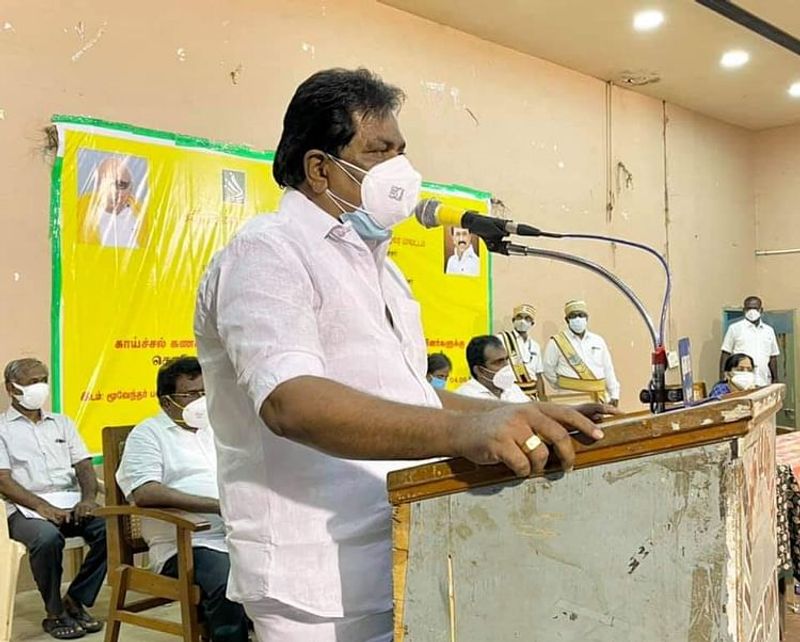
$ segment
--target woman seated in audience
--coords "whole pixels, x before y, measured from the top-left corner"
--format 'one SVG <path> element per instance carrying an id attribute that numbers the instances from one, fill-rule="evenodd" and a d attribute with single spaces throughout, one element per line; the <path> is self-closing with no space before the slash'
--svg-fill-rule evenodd
<path id="1" fill-rule="evenodd" d="M 449 358 L 443 352 L 428 354 L 427 379 L 435 389 L 444 389 L 452 369 L 452 364 Z"/>
<path id="2" fill-rule="evenodd" d="M 711 391 L 709 397 L 719 397 L 739 391 L 755 388 L 755 381 L 753 363 L 751 357 L 743 353 L 736 353 L 729 356 L 725 362 L 724 367 L 724 379 L 718 382 Z"/>

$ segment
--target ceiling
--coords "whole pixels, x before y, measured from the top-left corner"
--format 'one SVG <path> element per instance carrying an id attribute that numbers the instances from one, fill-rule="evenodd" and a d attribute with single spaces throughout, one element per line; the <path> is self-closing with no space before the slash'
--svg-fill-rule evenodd
<path id="1" fill-rule="evenodd" d="M 531 55 L 604 80 L 610 80 L 640 92 L 749 129 L 758 130 L 800 122 L 800 98 L 792 98 L 787 92 L 789 85 L 800 80 L 800 56 L 691 0 L 423 0 L 379 0 L 385 4 Z M 800 0 L 738 0 L 735 4 L 800 39 Z M 666 15 L 663 25 L 655 31 L 639 34 L 632 27 L 634 13 L 645 9 L 660 9 Z M 742 68 L 732 70 L 720 68 L 719 61 L 724 52 L 733 48 L 749 51 L 751 61 Z M 637 76 L 656 74 L 660 81 L 637 87 L 629 86 L 621 79 L 625 73 Z"/>

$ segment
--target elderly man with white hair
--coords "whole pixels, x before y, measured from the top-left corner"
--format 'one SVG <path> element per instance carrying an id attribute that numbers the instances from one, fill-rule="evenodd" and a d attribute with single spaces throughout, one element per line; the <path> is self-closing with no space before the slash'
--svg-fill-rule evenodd
<path id="1" fill-rule="evenodd" d="M 581 300 L 573 300 L 566 303 L 564 311 L 567 328 L 550 338 L 545 348 L 543 368 L 545 378 L 557 391 L 580 392 L 591 394 L 596 401 L 607 401 L 614 406 L 618 405 L 620 396 L 620 384 L 616 376 L 609 349 L 605 341 L 602 337 L 587 330 L 589 314 L 587 304 Z"/>
<path id="2" fill-rule="evenodd" d="M 124 157 L 110 156 L 99 163 L 93 175 L 93 187 L 91 193 L 82 197 L 79 203 L 79 242 L 111 247 L 135 249 L 141 247 L 145 235 L 144 214 L 141 204 L 137 201 L 134 177 Z"/>

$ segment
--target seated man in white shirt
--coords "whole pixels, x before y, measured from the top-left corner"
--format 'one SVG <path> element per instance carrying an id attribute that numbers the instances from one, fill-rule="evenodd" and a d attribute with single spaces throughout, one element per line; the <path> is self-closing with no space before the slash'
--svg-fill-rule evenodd
<path id="1" fill-rule="evenodd" d="M 201 588 L 201 607 L 213 642 L 246 642 L 248 638 L 248 621 L 242 606 L 227 599 L 226 592 L 230 565 L 220 512 L 217 482 L 217 464 L 213 433 L 208 421 L 202 372 L 196 357 L 182 357 L 168 362 L 159 370 L 157 378 L 157 393 L 162 412 L 138 424 L 126 439 L 123 456 L 116 476 L 118 484 L 128 499 L 143 507 L 173 508 L 202 514 L 211 522 L 211 529 L 193 534 L 193 552 L 196 582 Z M 146 520 L 142 525 L 143 536 L 148 543 L 151 564 L 154 570 L 168 576 L 177 577 L 177 550 L 174 526 Z"/>
<path id="2" fill-rule="evenodd" d="M 106 541 L 105 520 L 94 516 L 98 484 L 90 456 L 72 421 L 66 416 L 45 411 L 43 407 L 49 395 L 48 372 L 44 364 L 36 359 L 27 358 L 9 362 L 4 371 L 5 387 L 11 399 L 11 407 L 0 415 L 0 495 L 5 496 L 9 536 L 26 546 L 33 576 L 45 604 L 47 616 L 42 623 L 43 629 L 56 639 L 74 639 L 100 630 L 103 625 L 83 608 L 93 605 L 106 575 Z M 81 536 L 89 546 L 89 553 L 63 597 L 61 591 L 65 538 Z"/>
<path id="3" fill-rule="evenodd" d="M 478 398 L 495 399 L 508 402 L 521 403 L 530 402 L 529 398 L 515 382 L 515 376 L 510 364 L 508 354 L 501 340 L 493 335 L 485 335 L 472 338 L 466 348 L 466 357 L 472 378 L 460 386 L 455 392 L 462 395 Z"/>

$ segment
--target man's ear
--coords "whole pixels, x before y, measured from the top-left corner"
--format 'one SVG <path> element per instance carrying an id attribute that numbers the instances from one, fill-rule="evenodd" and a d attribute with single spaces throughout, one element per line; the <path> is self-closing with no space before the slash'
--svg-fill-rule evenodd
<path id="1" fill-rule="evenodd" d="M 318 194 L 323 194 L 328 188 L 328 172 L 329 168 L 328 157 L 320 150 L 310 150 L 304 154 L 304 166 L 306 181 L 313 193 Z"/>

